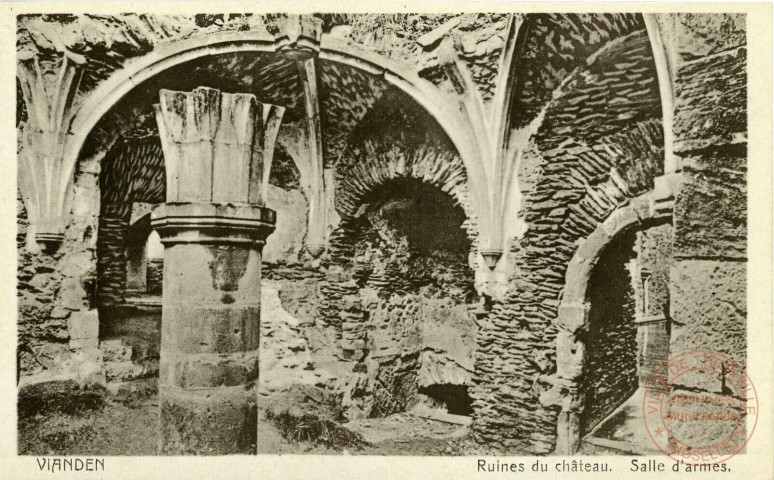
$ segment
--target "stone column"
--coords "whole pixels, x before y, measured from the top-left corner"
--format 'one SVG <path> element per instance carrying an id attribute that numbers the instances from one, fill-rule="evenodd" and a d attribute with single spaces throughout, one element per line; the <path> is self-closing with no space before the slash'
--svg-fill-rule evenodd
<path id="1" fill-rule="evenodd" d="M 188 93 L 161 90 L 160 104 L 156 105 L 157 119 L 166 164 L 167 184 L 167 201 L 152 212 L 152 225 L 159 233 L 165 247 L 164 258 L 160 376 L 160 425 L 159 452 L 166 454 L 216 454 L 255 453 L 256 431 L 255 385 L 259 371 L 260 288 L 262 247 L 275 226 L 275 212 L 263 206 L 264 165 L 269 165 L 284 108 L 259 104 L 252 95 L 222 93 L 210 88 L 200 88 Z"/>

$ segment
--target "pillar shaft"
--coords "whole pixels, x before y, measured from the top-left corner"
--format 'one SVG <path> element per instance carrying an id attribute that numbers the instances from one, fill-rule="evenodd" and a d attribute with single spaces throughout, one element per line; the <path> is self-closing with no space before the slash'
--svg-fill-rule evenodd
<path id="1" fill-rule="evenodd" d="M 274 224 L 274 211 L 257 206 L 180 203 L 167 203 L 153 212 L 153 225 L 159 233 L 165 246 L 165 259 L 162 316 L 162 344 L 159 385 L 161 413 L 161 453 L 178 453 L 210 454 L 249 453 L 255 449 L 256 421 L 254 388 L 259 372 L 260 288 L 262 247 Z"/>
<path id="2" fill-rule="evenodd" d="M 276 221 L 274 212 L 261 205 L 264 192 L 259 190 L 274 144 L 274 129 L 283 109 L 258 104 L 251 95 L 223 94 L 216 90 L 200 88 L 190 93 L 162 91 L 157 113 L 167 172 L 167 201 L 151 213 L 151 224 L 158 232 L 165 247 L 162 305 L 162 329 L 159 392 L 160 400 L 159 452 L 165 454 L 216 454 L 255 453 L 257 417 L 256 412 L 255 386 L 259 372 L 260 290 L 262 248 Z"/>

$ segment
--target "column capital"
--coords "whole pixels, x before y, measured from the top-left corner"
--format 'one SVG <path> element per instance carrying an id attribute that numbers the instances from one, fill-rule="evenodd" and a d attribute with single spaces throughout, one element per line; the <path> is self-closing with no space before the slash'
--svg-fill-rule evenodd
<path id="1" fill-rule="evenodd" d="M 192 243 L 205 244 L 209 243 L 226 244 L 263 245 L 267 237 L 275 230 L 276 216 L 275 211 L 259 205 L 243 204 L 224 204 L 179 202 L 162 204 L 155 208 L 151 214 L 151 225 L 159 233 L 162 242 L 165 246 L 182 243 Z"/>
<path id="2" fill-rule="evenodd" d="M 64 237 L 66 201 L 72 178 L 72 169 L 63 164 L 63 151 L 73 112 L 74 103 L 82 73 L 82 59 L 70 54 L 64 54 L 61 58 L 43 60 L 37 55 L 21 58 L 16 69 L 27 111 L 27 120 L 22 126 L 19 141 L 22 147 L 19 153 L 19 188 L 22 195 L 35 241 L 42 244 L 46 250 L 55 250 Z"/>
<path id="3" fill-rule="evenodd" d="M 254 95 L 223 93 L 214 88 L 200 87 L 190 92 L 160 90 L 160 103 L 155 106 L 159 133 L 165 160 L 168 202 L 243 203 L 262 204 L 266 193 L 276 139 L 284 112 L 283 107 L 258 102 Z"/>

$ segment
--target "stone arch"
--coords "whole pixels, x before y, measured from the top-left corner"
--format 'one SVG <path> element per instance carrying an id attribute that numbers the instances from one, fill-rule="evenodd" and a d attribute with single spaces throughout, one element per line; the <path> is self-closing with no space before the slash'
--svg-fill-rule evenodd
<path id="1" fill-rule="evenodd" d="M 453 148 L 440 149 L 434 143 L 385 135 L 374 128 L 365 128 L 365 135 L 352 139 L 335 168 L 335 206 L 341 220 L 330 238 L 325 281 L 321 283 L 319 319 L 339 337 L 342 357 L 359 363 L 345 389 L 346 415 L 380 416 L 405 411 L 420 402 L 445 406 L 448 412 L 468 416 L 472 410 L 468 389 L 472 386 L 476 326 L 468 310 L 477 298 L 470 255 L 477 232 L 471 220 L 465 169 Z M 351 389 L 358 384 L 370 387 Z"/>
<path id="2" fill-rule="evenodd" d="M 470 197 L 468 172 L 457 150 L 446 134 L 420 106 L 408 105 L 398 92 L 386 93 L 380 105 L 375 105 L 372 113 L 363 118 L 361 125 L 351 134 L 346 147 L 334 167 L 334 207 L 341 221 L 336 227 L 331 237 L 331 247 L 335 251 L 337 240 L 348 233 L 349 221 L 355 217 L 367 197 L 390 182 L 403 179 L 413 179 L 438 189 L 452 198 L 455 204 L 461 207 L 466 217 L 464 228 L 469 239 L 474 243 L 477 239 L 476 218 Z"/>
<path id="3" fill-rule="evenodd" d="M 394 145 L 383 151 L 377 151 L 372 144 L 366 143 L 361 161 L 353 163 L 345 174 L 340 174 L 337 179 L 335 205 L 340 220 L 331 233 L 329 250 L 331 264 L 349 266 L 352 262 L 355 246 L 363 228 L 363 209 L 370 204 L 372 195 L 377 194 L 392 186 L 407 182 L 412 182 L 432 188 L 449 198 L 455 207 L 459 207 L 465 216 L 461 226 L 470 245 L 471 254 L 476 250 L 477 230 L 468 200 L 468 195 L 465 170 L 459 161 L 452 153 L 434 151 L 431 147 L 405 151 Z"/>
<path id="4" fill-rule="evenodd" d="M 364 155 L 365 161 L 354 164 L 336 187 L 336 204 L 337 210 L 342 218 L 353 216 L 357 211 L 363 198 L 373 191 L 392 180 L 407 178 L 419 180 L 435 187 L 454 198 L 455 202 L 462 207 L 469 219 L 473 217 L 468 198 L 467 181 L 464 168 L 452 153 L 434 151 L 428 147 L 413 151 L 402 151 L 399 147 L 393 146 L 389 150 L 378 152 L 373 144 L 368 143 Z M 471 227 L 469 234 L 474 237 L 474 231 Z"/>
<path id="5" fill-rule="evenodd" d="M 242 52 L 277 53 L 278 47 L 275 37 L 263 31 L 225 32 L 209 33 L 205 36 L 188 38 L 161 45 L 148 54 L 133 61 L 116 72 L 92 92 L 74 115 L 70 129 L 71 134 L 65 147 L 63 157 L 64 173 L 68 179 L 72 176 L 82 148 L 89 134 L 106 113 L 139 84 L 172 67 L 207 56 Z M 371 74 L 381 76 L 387 82 L 405 93 L 431 115 L 444 130 L 460 152 L 464 151 L 464 136 L 461 132 L 463 123 L 458 111 L 448 107 L 433 85 L 416 74 L 414 67 L 363 49 L 336 38 L 324 35 L 320 47 L 319 58 L 353 67 Z M 59 195 L 66 195 L 66 188 Z"/>
<path id="6" fill-rule="evenodd" d="M 663 172 L 662 138 L 658 92 L 644 28 L 637 23 L 632 31 L 624 30 L 592 52 L 582 49 L 589 59 L 571 67 L 545 102 L 523 103 L 541 115 L 522 158 L 519 183 L 523 196 L 520 213 L 526 225 L 522 236 L 513 243 L 508 257 L 519 276 L 509 282 L 509 290 L 504 300 L 492 302 L 491 309 L 480 320 L 482 344 L 491 341 L 492 349 L 482 348 L 477 358 L 477 372 L 480 380 L 474 391 L 479 411 L 494 412 L 474 418 L 473 434 L 483 442 L 494 434 L 505 444 L 534 453 L 549 453 L 556 449 L 557 415 L 569 397 L 567 384 L 555 378 L 556 359 L 557 314 L 568 266 L 579 245 L 617 209 L 632 204 L 632 198 L 654 190 L 654 182 Z M 629 81 L 642 81 L 641 95 L 635 100 L 623 101 L 619 92 L 627 90 Z M 517 331 L 510 343 L 499 341 L 502 331 Z M 638 71 L 638 77 L 631 79 L 617 70 L 627 68 Z M 613 77 L 622 79 L 616 83 L 606 80 Z M 636 59 L 636 69 L 629 66 Z M 553 19 L 540 16 L 545 22 Z"/>
<path id="7" fill-rule="evenodd" d="M 671 204 L 664 208 L 662 191 L 658 188 L 653 191 L 637 196 L 615 210 L 580 244 L 568 266 L 556 321 L 557 333 L 555 341 L 556 351 L 556 372 L 550 381 L 552 388 L 546 392 L 541 400 L 544 404 L 558 406 L 559 412 L 557 431 L 556 454 L 571 454 L 576 452 L 580 444 L 580 413 L 584 404 L 581 383 L 586 357 L 585 345 L 581 334 L 589 329 L 589 317 L 588 286 L 595 266 L 613 240 L 628 232 L 644 229 L 655 224 L 666 223 L 672 220 Z"/>
<path id="8" fill-rule="evenodd" d="M 359 362 L 349 385 L 373 385 L 373 396 L 369 388 L 350 390 L 353 403 L 347 403 L 348 414 L 379 416 L 405 411 L 423 401 L 436 408 L 445 407 L 448 413 L 471 415 L 472 407 L 468 391 L 473 381 L 476 325 L 469 310 L 477 299 L 470 259 L 471 242 L 467 232 L 460 228 L 465 221 L 465 212 L 450 194 L 428 181 L 410 176 L 395 175 L 376 185 L 365 195 L 353 216 L 344 219 L 335 239 L 348 243 L 342 250 L 338 244 L 327 268 L 327 282 L 322 289 L 322 303 L 332 314 L 327 321 L 341 337 L 340 343 L 344 357 Z"/>
<path id="9" fill-rule="evenodd" d="M 411 208 L 419 198 L 426 199 L 425 194 L 443 201 L 433 205 L 454 208 L 460 215 L 452 224 L 462 226 L 464 231 L 459 232 L 465 240 L 458 243 L 441 262 L 448 269 L 463 272 L 470 268 L 470 251 L 474 249 L 476 226 L 469 199 L 467 171 L 458 153 L 446 134 L 421 107 L 396 90 L 384 96 L 350 136 L 342 154 L 331 167 L 334 192 L 333 206 L 339 218 L 338 223 L 333 225 L 329 241 L 327 279 L 321 287 L 320 320 L 340 331 L 345 339 L 343 349 L 357 359 L 360 342 L 351 340 L 353 334 L 348 330 L 354 322 L 343 318 L 365 318 L 364 303 L 360 300 L 361 290 L 370 285 L 386 296 L 405 291 L 400 285 L 427 285 L 435 290 L 440 284 L 455 291 L 454 299 L 467 298 L 473 287 L 473 271 L 454 277 L 471 280 L 469 285 L 463 280 L 451 285 L 441 272 L 424 275 L 428 270 L 415 266 L 438 260 L 437 251 L 426 251 L 410 241 L 410 234 L 404 239 L 395 238 L 383 244 L 384 234 L 391 238 L 392 232 L 414 230 L 405 230 L 391 220 L 382 226 L 382 205 L 397 200 L 407 200 L 406 207 Z M 381 258 L 381 253 L 374 251 L 367 238 L 377 231 L 382 239 L 375 242 L 404 258 L 412 267 L 406 270 L 400 261 L 385 257 L 373 271 L 361 271 L 360 255 L 368 256 L 371 251 Z M 464 243 L 465 259 L 457 255 L 464 250 L 456 248 Z"/>

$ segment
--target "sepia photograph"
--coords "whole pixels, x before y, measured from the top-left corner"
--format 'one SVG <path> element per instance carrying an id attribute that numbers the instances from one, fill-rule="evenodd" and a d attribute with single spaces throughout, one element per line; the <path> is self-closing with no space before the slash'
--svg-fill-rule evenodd
<path id="1" fill-rule="evenodd" d="M 531 462 L 502 463 L 506 456 L 553 457 L 551 472 L 612 472 L 602 457 L 629 456 L 632 471 L 651 471 L 648 455 L 706 472 L 724 472 L 755 443 L 762 396 L 770 399 L 771 380 L 747 373 L 754 351 L 748 347 L 748 252 L 748 102 L 748 13 L 724 12 L 536 12 L 525 9 L 447 13 L 251 13 L 155 13 L 149 4 L 124 4 L 121 13 L 14 13 L 16 73 L 16 424 L 16 455 L 36 457 L 41 471 L 77 470 L 50 462 L 77 458 L 97 469 L 111 456 L 297 455 L 471 457 L 470 473 L 525 471 Z M 772 339 L 769 313 L 758 334 Z M 759 160 L 771 167 L 771 150 Z"/>

